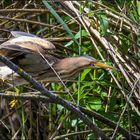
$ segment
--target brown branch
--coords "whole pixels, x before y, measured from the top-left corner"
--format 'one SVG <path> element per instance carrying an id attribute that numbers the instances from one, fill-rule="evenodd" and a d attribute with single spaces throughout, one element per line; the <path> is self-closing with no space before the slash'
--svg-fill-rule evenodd
<path id="1" fill-rule="evenodd" d="M 56 26 L 44 23 L 36 21 L 29 20 L 25 19 L 17 19 L 4 16 L 0 16 L 0 19 L 7 20 L 15 22 L 22 22 L 34 24 L 45 26 L 50 27 L 56 28 L 62 30 L 64 29 L 61 27 Z"/>
<path id="2" fill-rule="evenodd" d="M 88 134 L 93 132 L 90 130 L 84 130 L 86 131 L 82 131 L 70 133 L 58 136 L 54 137 L 53 140 L 58 140 L 66 138 L 73 138 L 73 136 L 84 134 Z"/>
<path id="3" fill-rule="evenodd" d="M 47 97 L 42 95 L 43 94 L 39 94 L 39 91 L 36 95 L 36 93 L 31 94 L 33 93 L 23 94 L 18 95 L 14 94 L 11 94 L 7 93 L 9 94 L 5 93 L 0 93 L 0 97 L 7 99 L 13 99 L 28 100 L 36 100 L 37 101 L 38 100 L 49 103 L 55 103 Z"/>
<path id="4" fill-rule="evenodd" d="M 26 12 L 39 13 L 48 13 L 51 11 L 44 9 L 0 9 L 0 13 L 8 13 L 12 12 L 13 13 L 22 12 Z M 58 10 L 57 13 L 64 13 L 60 10 Z"/>
<path id="5" fill-rule="evenodd" d="M 8 99 L 19 99 L 23 100 L 21 99 L 26 100 L 37 100 L 49 103 L 55 103 L 54 101 L 43 95 L 38 92 L 33 92 L 33 93 L 31 92 L 30 94 L 24 93 L 20 95 L 10 94 L 0 93 L 0 97 L 2 97 Z M 96 112 L 92 110 L 93 111 L 84 108 L 80 106 L 79 105 L 79 109 L 82 110 L 80 111 L 87 115 L 91 117 L 93 117 L 97 120 L 107 125 L 113 129 L 115 129 L 117 125 L 116 123 L 115 123 L 111 120 Z M 118 126 L 117 132 L 123 135 L 124 137 L 128 138 L 132 137 L 131 138 L 135 139 L 139 138 L 138 136 L 133 134 L 134 133 L 131 133 L 125 129 L 120 126 Z M 55 138 L 57 138 L 56 136 Z"/>
<path id="6" fill-rule="evenodd" d="M 55 94 L 49 91 L 41 84 L 34 79 L 28 74 L 21 69 L 13 63 L 10 61 L 5 57 L 4 56 L 0 56 L 0 61 L 6 65 L 10 68 L 15 72 L 17 73 L 32 85 L 35 89 L 39 91 L 44 95 L 46 96 L 57 104 L 59 104 L 66 108 L 67 109 L 72 112 L 78 117 L 91 129 L 92 129 L 96 136 L 101 137 L 103 139 L 109 139 L 100 128 L 99 128 L 94 124 L 93 123 L 91 119 L 90 119 L 83 113 L 79 110 L 79 107 L 75 106 L 71 103 L 67 101 Z"/>

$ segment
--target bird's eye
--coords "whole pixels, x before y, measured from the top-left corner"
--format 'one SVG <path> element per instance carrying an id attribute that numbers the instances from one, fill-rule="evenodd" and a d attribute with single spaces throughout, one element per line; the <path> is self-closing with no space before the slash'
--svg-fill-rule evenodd
<path id="1" fill-rule="evenodd" d="M 90 64 L 91 67 L 94 67 L 94 64 Z"/>

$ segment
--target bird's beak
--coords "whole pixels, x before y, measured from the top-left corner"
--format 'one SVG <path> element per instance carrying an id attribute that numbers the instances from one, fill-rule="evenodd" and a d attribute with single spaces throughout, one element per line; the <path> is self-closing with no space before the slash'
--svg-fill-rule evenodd
<path id="1" fill-rule="evenodd" d="M 112 69 L 113 69 L 113 67 L 108 65 L 101 62 L 94 62 L 94 66 L 97 67 L 107 69 L 107 68 Z"/>

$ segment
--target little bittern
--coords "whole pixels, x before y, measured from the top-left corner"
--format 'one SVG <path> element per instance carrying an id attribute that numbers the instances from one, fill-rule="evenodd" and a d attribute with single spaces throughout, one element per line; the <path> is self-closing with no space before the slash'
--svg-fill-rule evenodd
<path id="1" fill-rule="evenodd" d="M 12 31 L 13 38 L 7 41 L 0 45 L 0 55 L 6 56 L 8 58 L 36 79 L 39 80 L 53 81 L 57 81 L 61 79 L 64 80 L 68 80 L 75 76 L 78 73 L 83 69 L 89 67 L 93 68 L 95 67 L 108 68 L 112 68 L 112 67 L 106 64 L 100 62 L 94 58 L 89 56 L 70 57 L 64 58 L 60 58 L 55 55 L 53 55 L 53 51 L 56 49 L 54 45 L 50 42 L 44 39 L 38 37 L 34 35 L 23 32 Z M 4 65 L 5 64 L 0 63 L 0 75 L 2 80 L 11 81 L 15 84 L 19 85 L 25 82 L 25 81 L 12 71 L 11 69 Z"/>

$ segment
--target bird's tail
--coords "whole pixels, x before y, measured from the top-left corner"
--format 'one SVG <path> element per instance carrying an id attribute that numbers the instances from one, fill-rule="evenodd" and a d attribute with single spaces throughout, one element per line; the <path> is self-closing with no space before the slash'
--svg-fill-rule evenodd
<path id="1" fill-rule="evenodd" d="M 1 66 L 0 69 L 0 80 L 5 83 L 9 85 L 16 86 L 23 85 L 21 84 L 26 84 L 27 82 L 12 70 L 7 66 Z"/>

